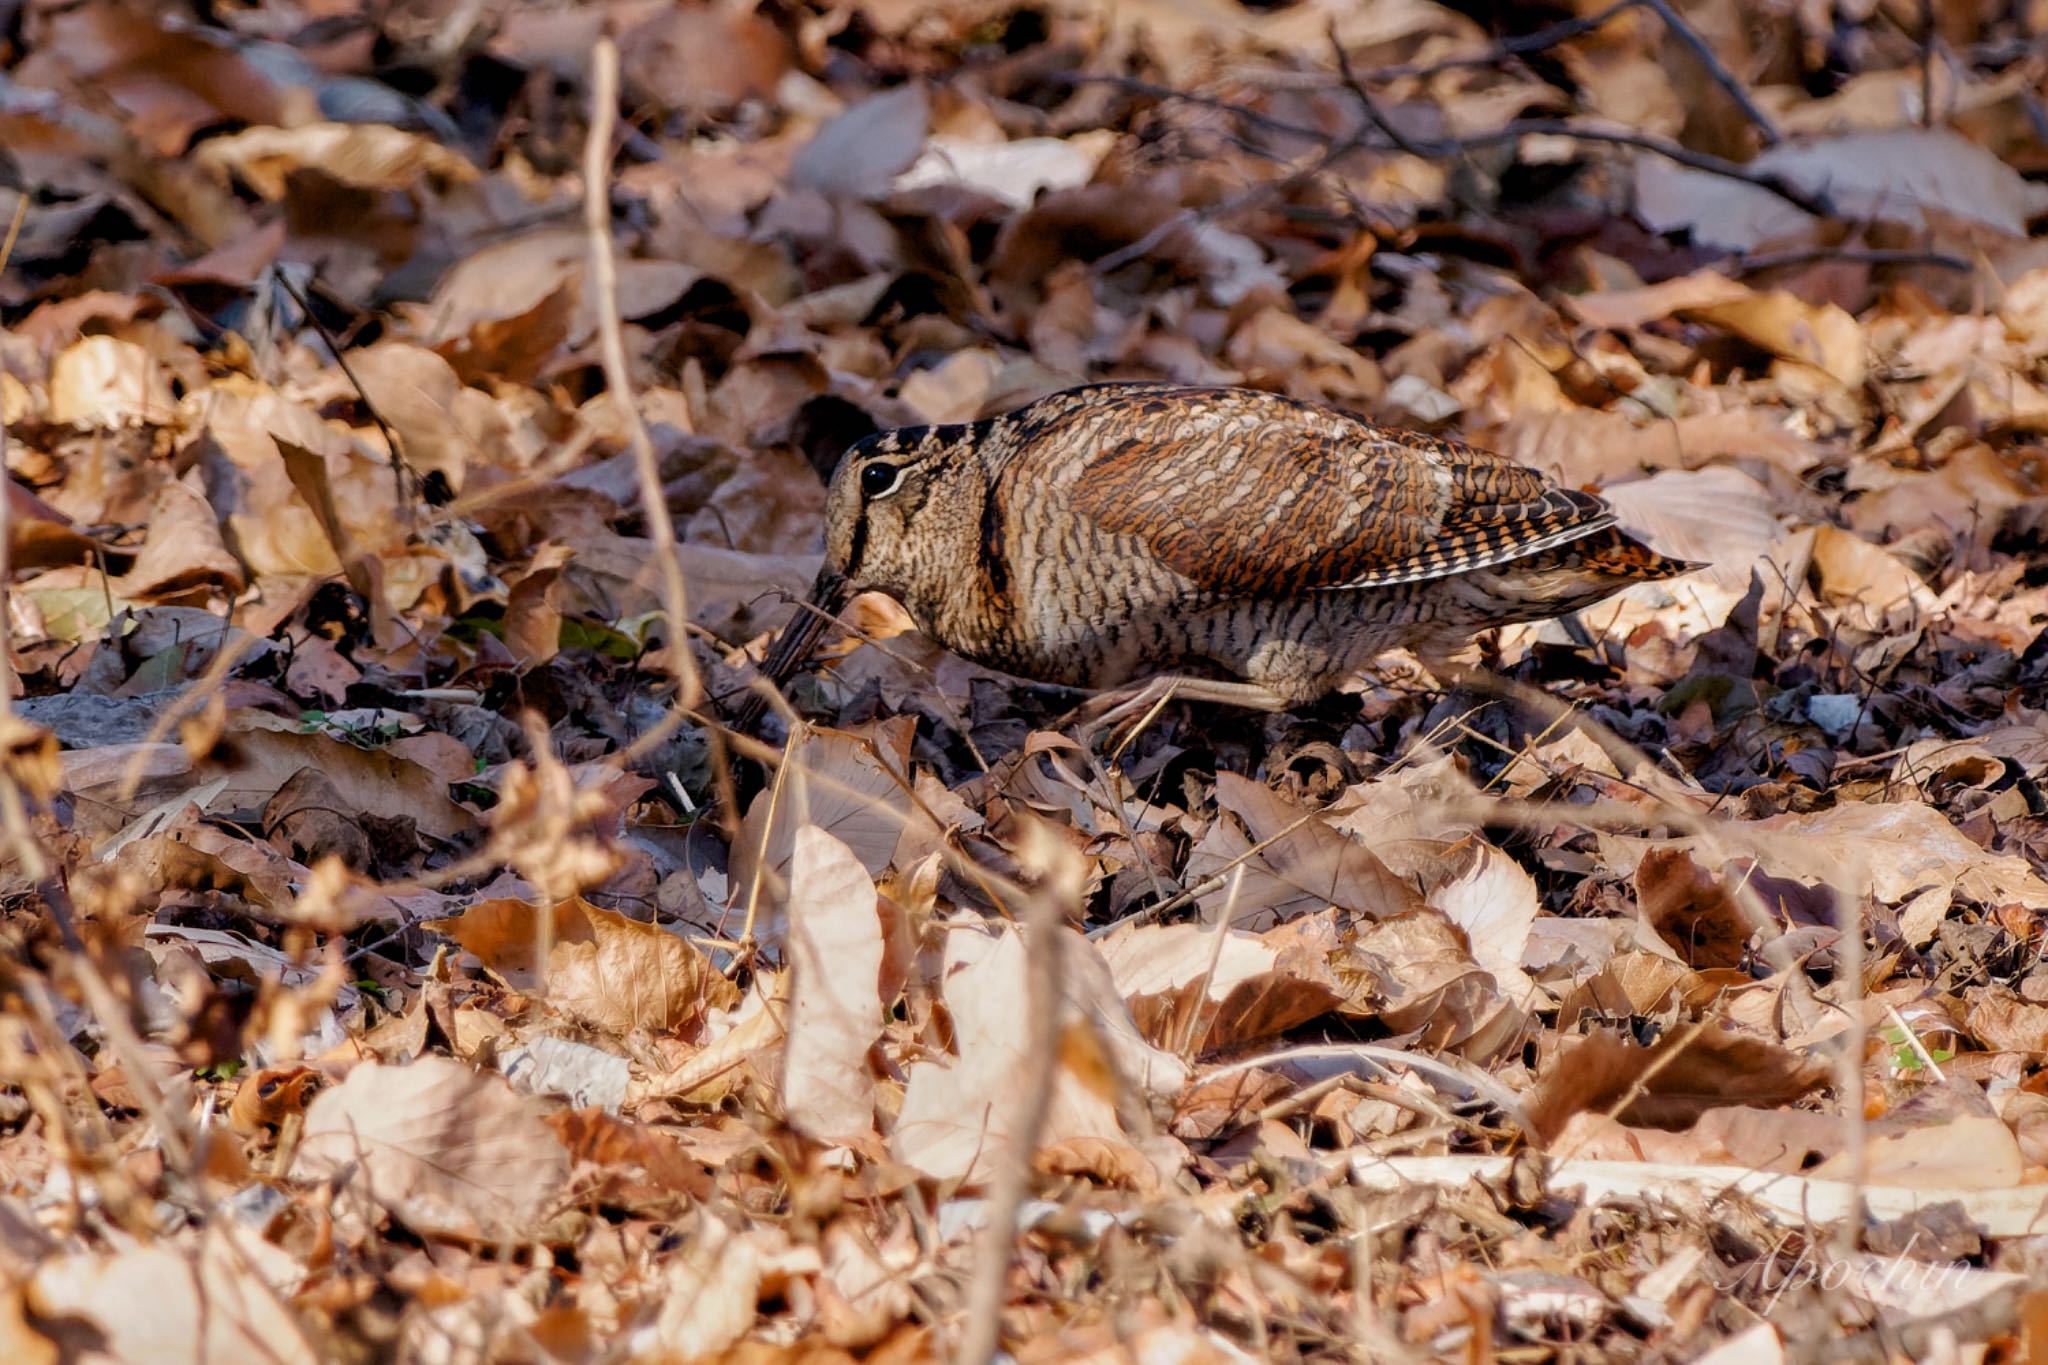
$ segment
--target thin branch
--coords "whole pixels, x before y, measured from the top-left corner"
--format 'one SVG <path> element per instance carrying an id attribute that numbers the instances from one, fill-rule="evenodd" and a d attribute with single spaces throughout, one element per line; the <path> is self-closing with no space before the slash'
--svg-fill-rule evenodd
<path id="1" fill-rule="evenodd" d="M 1921 28 L 1919 37 L 1921 49 L 1921 62 L 1922 126 L 1930 129 L 1934 126 L 1935 111 L 1933 67 L 1935 59 L 1935 45 L 1936 29 L 1933 0 L 1921 0 L 1920 10 Z"/>
<path id="2" fill-rule="evenodd" d="M 677 686 L 676 710 L 695 710 L 701 698 L 701 683 L 688 640 L 687 593 L 654 448 L 637 408 L 625 350 L 611 233 L 609 170 L 618 103 L 619 61 L 617 48 L 609 37 L 602 37 L 593 50 L 592 108 L 583 166 L 585 225 L 590 255 L 591 287 L 598 306 L 603 368 L 614 407 L 627 432 L 638 478 L 641 499 L 660 578 L 662 602 L 669 629 L 667 661 Z"/>
<path id="3" fill-rule="evenodd" d="M 394 481 L 394 495 L 399 515 L 410 520 L 412 510 L 406 482 L 409 475 L 417 488 L 422 482 L 405 458 L 399 437 L 371 399 L 345 355 L 340 342 L 316 316 L 309 300 L 289 278 L 285 269 L 275 269 L 272 273 L 278 283 L 299 307 L 303 318 L 321 338 L 344 376 L 355 390 L 365 410 L 386 440 Z"/>
<path id="4" fill-rule="evenodd" d="M 1818 262 L 1863 264 L 1874 266 L 1905 266 L 1920 265 L 1960 272 L 1969 272 L 1974 268 L 1971 262 L 1960 257 L 1937 251 L 1908 248 L 1865 248 L 1838 246 L 1821 246 L 1742 256 L 1737 261 L 1738 270 L 1746 274 L 1800 266 Z"/>
<path id="5" fill-rule="evenodd" d="M 1587 128 L 1561 119 L 1518 119 L 1499 128 L 1435 144 L 1435 156 L 1447 156 L 1532 135 L 1558 136 L 1589 143 L 1633 147 L 1704 173 L 1745 183 L 1775 195 L 1805 212 L 1822 218 L 1839 216 L 1830 198 L 1823 192 L 1809 190 L 1771 172 L 1759 172 L 1740 163 L 1688 148 L 1668 140 L 1627 130 Z"/>
<path id="6" fill-rule="evenodd" d="M 1829 195 L 1794 184 L 1778 175 L 1685 147 L 1666 139 L 1624 129 L 1585 127 L 1560 118 L 1515 119 L 1500 127 L 1455 138 L 1428 140 L 1406 139 L 1416 154 L 1432 160 L 1456 159 L 1472 151 L 1534 135 L 1561 137 L 1589 144 L 1623 146 L 1650 153 L 1706 174 L 1749 184 L 1817 217 L 1839 217 Z M 1273 116 L 1239 102 L 1177 90 L 1154 83 L 1121 76 L 1074 74 L 1057 78 L 1069 84 L 1109 84 L 1148 98 L 1175 101 L 1223 111 L 1274 131 L 1328 145 L 1344 145 L 1322 129 Z"/>
<path id="7" fill-rule="evenodd" d="M 1022 897 L 1027 978 L 1028 1048 L 1010 1123 L 1006 1125 L 1010 1146 L 989 1193 L 987 1217 L 969 1286 L 963 1336 L 953 1359 L 960 1365 L 988 1365 L 1000 1346 L 1002 1309 L 1016 1251 L 1018 1214 L 1032 1184 L 1034 1160 L 1053 1096 L 1062 1026 L 1062 960 L 1066 942 L 1064 890 L 1066 880 L 1049 865 L 1041 882 Z M 1074 857 L 1041 828 L 1034 832 L 1045 862 Z"/>
<path id="8" fill-rule="evenodd" d="M 1746 87 L 1719 59 L 1702 37 L 1668 0 L 1641 0 L 1655 11 L 1670 32 L 1682 42 L 1704 66 L 1711 77 L 1737 105 L 1752 124 L 1757 127 L 1765 147 L 1777 146 L 1783 139 L 1772 118 L 1757 104 Z"/>
<path id="9" fill-rule="evenodd" d="M 1429 152 L 1406 137 L 1380 110 L 1376 101 L 1354 69 L 1339 34 L 1334 18 L 1327 27 L 1328 40 L 1341 76 L 1347 89 L 1359 103 L 1368 121 L 1400 150 L 1414 156 L 1427 159 Z"/>
<path id="10" fill-rule="evenodd" d="M 1860 1211 L 1869 1174 L 1869 1153 L 1863 1070 L 1868 1029 L 1864 1008 L 1865 912 L 1863 897 L 1846 894 L 1840 887 L 1828 886 L 1836 929 L 1834 978 L 1845 997 L 1840 1004 L 1848 1013 L 1848 1023 L 1835 1056 L 1837 1101 L 1840 1106 L 1848 1168 L 1846 1176 L 1856 1208 Z M 1837 1254 L 1850 1257 L 1862 1250 L 1864 1218 L 1854 1216 L 1844 1219 L 1834 1231 Z"/>

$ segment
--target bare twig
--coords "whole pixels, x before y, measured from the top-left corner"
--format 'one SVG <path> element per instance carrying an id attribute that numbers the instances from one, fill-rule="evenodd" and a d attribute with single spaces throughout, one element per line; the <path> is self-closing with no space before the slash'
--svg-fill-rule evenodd
<path id="1" fill-rule="evenodd" d="M 1067 892 L 1078 897 L 1078 867 L 1064 877 L 1056 870 L 1061 859 L 1074 859 L 1047 831 L 1031 826 L 1045 875 L 1022 899 L 1027 967 L 1028 1049 L 1010 1124 L 1006 1125 L 1010 1146 L 989 1194 L 988 1215 L 969 1286 L 963 1336 L 953 1359 L 961 1365 L 985 1365 L 994 1358 L 1001 1339 L 1001 1314 L 1016 1249 L 1018 1213 L 1031 1187 L 1035 1155 L 1052 1099 L 1062 1025 L 1062 962 Z"/>
<path id="2" fill-rule="evenodd" d="M 1622 146 L 1644 151 L 1703 173 L 1752 185 L 1820 218 L 1838 216 L 1831 198 L 1824 192 L 1810 190 L 1770 173 L 1633 130 L 1583 126 L 1564 119 L 1515 119 L 1497 128 L 1455 138 L 1430 140 L 1406 139 L 1416 155 L 1435 160 L 1457 159 L 1469 152 L 1535 135 L 1565 138 L 1590 144 Z M 1271 130 L 1331 146 L 1333 139 L 1325 130 L 1279 118 L 1239 102 L 1187 92 L 1127 77 L 1102 75 L 1075 75 L 1061 78 L 1072 84 L 1106 83 L 1145 97 L 1188 103 L 1225 112 Z"/>
<path id="3" fill-rule="evenodd" d="M 1836 1088 L 1848 1161 L 1847 1181 L 1859 1210 L 1869 1173 L 1863 1070 L 1868 1029 L 1862 1007 L 1864 996 L 1864 908 L 1862 898 L 1845 894 L 1839 888 L 1829 887 L 1838 935 L 1835 944 L 1835 978 L 1845 999 L 1840 1002 L 1848 1013 L 1848 1025 L 1836 1055 Z M 1854 1216 L 1844 1219 L 1835 1230 L 1836 1251 L 1850 1257 L 1861 1250 L 1865 1219 Z"/>
<path id="4" fill-rule="evenodd" d="M 1377 102 L 1355 70 L 1339 35 L 1337 24 L 1333 18 L 1327 29 L 1328 40 L 1342 79 L 1346 87 L 1359 103 L 1368 121 L 1397 148 L 1411 155 L 1427 159 L 1430 151 L 1409 140 L 1379 109 Z"/>
<path id="5" fill-rule="evenodd" d="M 701 682 L 688 641 L 687 591 L 676 550 L 676 540 L 653 445 L 637 408 L 623 338 L 623 323 L 617 296 L 618 282 L 612 243 L 609 180 L 612 138 L 617 118 L 619 69 L 618 49 L 608 36 L 594 46 L 590 125 L 583 164 L 585 225 L 590 254 L 591 286 L 598 308 L 603 370 L 614 407 L 627 432 L 639 482 L 642 505 L 659 572 L 662 602 L 669 629 L 667 661 L 677 686 L 676 709 L 695 710 L 701 698 Z"/>
<path id="6" fill-rule="evenodd" d="M 1933 67 L 1935 59 L 1935 45 L 1936 29 L 1933 0 L 1921 0 L 1920 10 L 1921 28 L 1920 34 L 1921 64 L 1922 126 L 1931 129 L 1935 124 Z"/>
<path id="7" fill-rule="evenodd" d="M 1874 266 L 1905 266 L 1920 265 L 1966 273 L 1974 268 L 1971 261 L 1940 251 L 1906 248 L 1877 248 L 1834 246 L 1821 246 L 1749 255 L 1738 258 L 1737 266 L 1742 273 L 1751 274 L 1821 262 L 1862 264 Z"/>
<path id="8" fill-rule="evenodd" d="M 1705 67 L 1710 76 L 1737 105 L 1746 117 L 1758 130 L 1764 145 L 1770 148 L 1783 140 L 1773 120 L 1756 102 L 1746 87 L 1721 61 L 1701 36 L 1668 0 L 1642 0 Z"/>
<path id="9" fill-rule="evenodd" d="M 272 272 L 278 283 L 299 307 L 302 317 L 321 338 L 344 376 L 355 390 L 365 410 L 386 440 L 394 482 L 394 498 L 397 512 L 409 522 L 412 516 L 412 497 L 407 488 L 408 476 L 416 487 L 421 482 L 405 458 L 402 443 L 370 397 L 344 353 L 340 342 L 316 316 L 308 298 L 289 278 L 285 270 L 280 268 Z"/>
<path id="10" fill-rule="evenodd" d="M 1589 128 L 1558 119 L 1519 119 L 1495 129 L 1438 144 L 1437 155 L 1444 156 L 1535 135 L 1556 136 L 1589 143 L 1625 146 L 1645 151 L 1703 173 L 1746 183 L 1780 198 L 1805 212 L 1820 217 L 1838 217 L 1832 200 L 1825 192 L 1808 190 L 1770 172 L 1760 172 L 1736 162 L 1687 148 L 1665 139 L 1621 129 Z"/>

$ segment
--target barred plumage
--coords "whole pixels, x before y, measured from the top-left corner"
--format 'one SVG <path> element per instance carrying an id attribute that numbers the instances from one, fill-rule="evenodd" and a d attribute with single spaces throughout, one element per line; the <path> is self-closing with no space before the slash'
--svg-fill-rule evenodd
<path id="1" fill-rule="evenodd" d="M 1590 605 L 1635 581 L 1672 577 L 1694 567 L 1662 556 L 1619 531 L 1606 504 L 1502 456 L 1437 437 L 1378 428 L 1338 411 L 1255 390 L 1118 382 L 1071 389 L 979 423 L 885 431 L 845 455 L 829 488 L 826 563 L 813 596 L 830 608 L 855 591 L 880 590 L 899 598 L 925 631 L 964 656 L 1033 679 L 1101 689 L 1160 675 L 1243 681 L 1207 689 L 1242 703 L 1284 705 L 1315 698 L 1389 649 L 1410 645 L 1434 654 L 1488 626 L 1558 615 Z M 768 670 L 777 676 L 796 666 L 817 632 L 808 627 L 787 631 Z"/>

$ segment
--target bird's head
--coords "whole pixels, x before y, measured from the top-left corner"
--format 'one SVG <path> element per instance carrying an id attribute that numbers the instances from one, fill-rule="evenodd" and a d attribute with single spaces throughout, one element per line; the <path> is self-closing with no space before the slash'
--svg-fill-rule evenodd
<path id="1" fill-rule="evenodd" d="M 912 579 L 919 550 L 918 520 L 942 471 L 954 466 L 968 427 L 922 427 L 884 431 L 861 441 L 845 452 L 831 480 L 826 501 L 825 559 L 812 588 L 809 601 L 786 628 L 762 671 L 772 680 L 782 682 L 801 664 L 833 617 L 858 593 L 875 590 L 899 594 Z"/>
<path id="2" fill-rule="evenodd" d="M 839 575 L 847 596 L 871 589 L 898 591 L 908 578 L 919 543 L 918 522 L 938 476 L 956 442 L 945 435 L 953 428 L 926 427 L 885 431 L 864 439 L 846 452 L 833 475 L 827 494 L 825 572 Z"/>

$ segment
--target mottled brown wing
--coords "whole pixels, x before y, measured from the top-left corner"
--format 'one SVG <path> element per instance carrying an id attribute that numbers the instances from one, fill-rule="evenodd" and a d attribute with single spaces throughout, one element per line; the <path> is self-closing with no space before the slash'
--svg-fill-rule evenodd
<path id="1" fill-rule="evenodd" d="M 1065 488 L 1074 510 L 1105 530 L 1135 535 L 1165 563 L 1204 589 L 1232 596 L 1268 596 L 1419 581 L 1512 561 L 1612 526 L 1613 515 L 1599 499 L 1555 486 L 1536 471 L 1488 452 L 1418 434 L 1384 431 L 1336 412 L 1271 395 L 1237 390 L 1134 386 L 1102 392 L 1106 401 L 1059 422 L 1090 447 Z"/>

